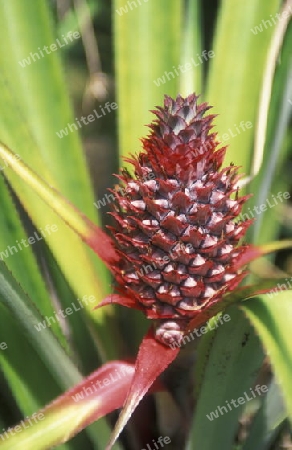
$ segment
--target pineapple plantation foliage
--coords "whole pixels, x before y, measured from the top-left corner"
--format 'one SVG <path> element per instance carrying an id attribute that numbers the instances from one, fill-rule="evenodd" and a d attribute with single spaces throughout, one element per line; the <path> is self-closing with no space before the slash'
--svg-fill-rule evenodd
<path id="1" fill-rule="evenodd" d="M 0 51 L 0 311 L 0 450 L 43 450 L 53 448 L 72 450 L 146 450 L 169 449 L 279 450 L 291 446 L 292 393 L 291 300 L 291 262 L 290 177 L 292 86 L 291 80 L 292 0 L 247 0 L 236 5 L 230 0 L 212 0 L 209 5 L 197 0 L 133 0 L 81 0 L 69 2 L 11 0 L 0 5 L 1 42 Z"/>

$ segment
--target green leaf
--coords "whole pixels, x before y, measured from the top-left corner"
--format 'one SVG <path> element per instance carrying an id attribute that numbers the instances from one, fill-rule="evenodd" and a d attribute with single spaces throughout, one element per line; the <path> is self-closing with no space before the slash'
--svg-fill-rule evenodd
<path id="1" fill-rule="evenodd" d="M 9 386 L 20 409 L 24 415 L 30 414 L 39 409 L 54 397 L 60 394 L 61 390 L 57 383 L 48 370 L 47 366 L 40 358 L 35 349 L 25 335 L 21 326 L 2 302 L 1 297 L 0 308 L 1 317 L 0 338 L 0 342 L 5 342 L 8 349 L 0 351 L 0 366 Z M 46 380 L 46 390 L 44 386 L 43 380 Z"/>
<path id="2" fill-rule="evenodd" d="M 274 28 L 272 21 L 270 27 L 263 25 L 262 20 L 271 19 L 270 15 L 274 16 L 278 11 L 280 4 L 279 0 L 272 0 L 268 2 L 264 0 L 249 0 L 238 3 L 235 9 L 232 0 L 223 0 L 221 3 L 213 46 L 215 56 L 211 61 L 206 99 L 210 104 L 215 105 L 214 112 L 219 114 L 216 125 L 220 140 L 229 146 L 227 153 L 226 165 L 232 160 L 237 166 L 241 166 L 244 173 L 249 173 L 253 147 L 252 149 L 259 95 L 268 48 Z M 263 31 L 257 31 L 254 27 L 260 27 Z M 251 125 L 244 126 L 246 122 L 251 122 Z M 228 135 L 224 141 L 223 137 L 224 133 Z"/>
<path id="3" fill-rule="evenodd" d="M 236 399 L 250 393 L 250 388 L 255 380 L 256 374 L 260 367 L 263 360 L 263 354 L 259 345 L 259 341 L 252 328 L 245 319 L 241 311 L 234 307 L 229 307 L 224 313 L 230 315 L 230 320 L 207 333 L 201 340 L 198 351 L 198 376 L 201 381 L 191 433 L 190 441 L 192 446 L 201 450 L 209 450 L 215 448 L 230 449 L 238 426 L 238 419 L 242 410 L 243 406 L 227 408 L 226 401 L 230 404 L 232 399 Z M 216 412 L 218 407 L 223 408 L 217 412 L 218 418 L 208 419 L 212 412 Z M 211 340 L 213 344 L 210 349 Z"/>
<path id="4" fill-rule="evenodd" d="M 27 240 L 27 236 L 18 215 L 12 198 L 4 181 L 3 177 L 0 177 L 0 196 L 1 200 L 0 231 L 0 258 L 4 261 L 15 277 L 20 283 L 22 287 L 29 296 L 38 298 L 38 308 L 43 315 L 53 315 L 53 307 L 50 300 L 49 295 L 42 278 L 34 255 L 32 251 L 32 246 L 28 245 Z M 67 345 L 58 323 L 52 324 L 52 330 L 64 346 L 68 346 Z M 8 167 L 4 165 L 3 174 Z M 21 244 L 23 239 L 25 239 L 25 245 Z M 28 272 L 31 276 L 26 276 Z M 25 266 L 26 271 L 22 270 Z M 0 316 L 0 325 L 2 321 Z M 20 247 L 17 245 L 19 243 Z"/>
<path id="5" fill-rule="evenodd" d="M 166 0 L 143 2 L 138 6 L 125 12 L 120 8 L 127 7 L 124 0 L 115 0 L 113 8 L 114 19 L 115 57 L 117 91 L 119 140 L 120 156 L 127 156 L 138 151 L 141 147 L 139 140 L 148 131 L 145 127 L 151 120 L 151 115 L 149 111 L 162 102 L 164 94 L 177 95 L 179 87 L 179 77 L 175 70 L 180 62 L 180 45 L 182 33 L 181 25 L 182 21 L 182 2 L 175 0 Z"/>
<path id="6" fill-rule="evenodd" d="M 292 30 L 291 23 L 287 31 L 277 66 L 274 79 L 271 101 L 269 111 L 266 142 L 264 150 L 264 156 L 261 169 L 259 173 L 248 187 L 249 192 L 254 194 L 247 204 L 255 218 L 255 224 L 248 232 L 249 241 L 259 243 L 267 242 L 276 236 L 280 225 L 279 220 L 284 203 L 289 194 L 290 176 L 289 170 L 286 167 L 286 159 L 291 147 L 286 139 L 291 111 L 291 105 L 288 100 L 292 97 L 292 58 L 291 54 Z M 277 198 L 277 194 L 282 192 L 286 194 L 286 199 L 282 197 Z M 265 210 L 259 209 L 260 205 L 265 205 Z M 269 222 L 269 227 L 264 225 Z"/>
<path id="7" fill-rule="evenodd" d="M 61 321 L 63 331 L 67 339 L 69 345 L 71 357 L 82 373 L 89 373 L 95 369 L 101 362 L 102 349 L 98 348 L 98 334 L 95 329 L 88 327 L 88 322 L 86 313 L 84 309 L 85 301 L 91 304 L 95 303 L 93 298 L 87 297 L 78 301 L 75 294 L 61 271 L 47 245 L 44 242 L 41 249 L 42 257 L 46 262 L 46 274 L 50 282 L 50 287 L 55 296 L 62 304 L 62 308 L 65 313 L 65 317 L 63 320 L 59 312 L 56 307 L 57 316 Z M 55 320 L 50 318 L 55 316 L 51 314 L 44 317 L 43 322 L 50 323 Z"/>
<path id="8" fill-rule="evenodd" d="M 260 408 L 253 419 L 246 441 L 245 441 L 241 450 L 265 450 L 270 447 L 278 433 L 286 417 L 286 414 L 279 386 L 274 380 L 269 385 L 269 389 Z"/>
<path id="9" fill-rule="evenodd" d="M 273 293 L 260 295 L 245 302 L 241 307 L 255 328 L 270 358 L 276 378 L 280 385 L 281 391 L 283 392 L 284 400 L 290 420 L 292 420 L 292 385 L 291 381 L 292 359 L 291 334 L 290 332 L 292 325 L 292 309 L 291 305 L 292 291 L 280 291 L 279 290 Z"/>
<path id="10" fill-rule="evenodd" d="M 202 32 L 200 12 L 200 5 L 198 0 L 191 0 L 185 3 L 183 25 L 182 24 L 183 34 L 181 40 L 182 44 L 181 57 L 180 63 L 182 68 L 180 78 L 179 76 L 180 86 L 179 92 L 183 97 L 194 92 L 200 93 L 202 89 L 202 64 L 198 62 L 198 56 L 201 56 L 201 38 Z M 192 61 L 196 61 L 197 59 L 196 65 L 193 65 Z"/>
<path id="11" fill-rule="evenodd" d="M 1 299 L 4 304 L 11 312 L 21 325 L 30 341 L 39 353 L 40 356 L 48 366 L 50 370 L 62 387 L 66 388 L 76 381 L 80 379 L 80 375 L 69 360 L 64 351 L 54 337 L 49 329 L 42 330 L 42 338 L 40 339 L 37 329 L 37 325 L 42 321 L 42 318 L 32 303 L 25 294 L 19 285 L 8 270 L 2 261 L 0 264 L 0 293 Z"/>

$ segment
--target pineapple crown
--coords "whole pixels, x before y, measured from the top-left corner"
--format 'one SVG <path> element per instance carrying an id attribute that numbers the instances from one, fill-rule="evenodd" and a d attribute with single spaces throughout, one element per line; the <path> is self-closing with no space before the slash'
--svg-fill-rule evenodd
<path id="1" fill-rule="evenodd" d="M 235 265 L 249 247 L 238 244 L 252 221 L 235 222 L 247 197 L 239 197 L 236 185 L 238 178 L 237 167 L 232 166 L 221 168 L 227 147 L 219 148 L 215 133 L 210 132 L 215 115 L 204 115 L 210 108 L 207 103 L 197 104 L 198 96 L 193 94 L 185 98 L 178 96 L 175 100 L 165 95 L 164 106 L 152 111 L 157 117 L 150 125 L 150 135 L 142 141 L 143 149 L 139 155 L 126 160 L 134 167 L 134 177 L 125 169 L 118 177 L 123 185 L 122 191 L 112 191 L 116 197 L 115 211 L 111 213 L 115 220 L 115 225 L 110 227 L 120 259 L 112 265 L 120 293 L 132 300 L 134 307 L 143 310 L 147 317 L 156 321 L 156 338 L 165 344 L 170 345 L 181 340 L 187 323 L 208 306 L 220 300 L 224 294 L 234 289 L 244 277 Z"/>

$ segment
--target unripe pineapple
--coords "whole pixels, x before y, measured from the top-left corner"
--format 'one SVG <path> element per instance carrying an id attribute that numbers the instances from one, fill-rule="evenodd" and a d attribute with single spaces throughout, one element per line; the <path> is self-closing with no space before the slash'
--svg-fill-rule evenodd
<path id="1" fill-rule="evenodd" d="M 251 221 L 237 223 L 233 220 L 239 215 L 247 197 L 239 197 L 235 185 L 238 180 L 237 167 L 221 168 L 226 148 L 219 148 L 215 133 L 210 132 L 214 115 L 203 116 L 210 107 L 205 103 L 197 105 L 197 96 L 193 94 L 185 98 L 178 96 L 175 101 L 166 95 L 163 108 L 159 107 L 153 112 L 157 118 L 150 126 L 151 134 L 143 141 L 143 149 L 138 156 L 130 160 L 134 168 L 134 177 L 126 170 L 119 177 L 124 187 L 119 191 L 114 191 L 116 199 L 115 210 L 112 214 L 115 220 L 115 226 L 111 228 L 120 260 L 113 268 L 120 292 L 136 301 L 149 319 L 156 319 L 156 338 L 168 345 L 180 341 L 186 324 L 208 304 L 213 303 L 237 286 L 242 278 L 233 265 L 248 247 L 238 245 Z"/>

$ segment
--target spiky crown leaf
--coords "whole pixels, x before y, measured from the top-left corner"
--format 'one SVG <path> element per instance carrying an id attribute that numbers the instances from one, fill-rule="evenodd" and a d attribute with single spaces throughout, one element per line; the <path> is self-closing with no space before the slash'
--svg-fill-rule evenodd
<path id="1" fill-rule="evenodd" d="M 167 345 L 181 339 L 185 324 L 208 305 L 217 301 L 237 286 L 243 277 L 233 266 L 248 247 L 238 245 L 251 221 L 235 223 L 234 219 L 238 216 L 247 197 L 239 197 L 236 183 L 239 177 L 235 166 L 221 168 L 226 148 L 219 148 L 215 133 L 210 132 L 214 115 L 203 116 L 210 107 L 205 103 L 197 104 L 197 95 L 193 94 L 184 99 L 180 95 L 174 100 L 166 95 L 163 108 L 159 107 L 153 111 L 157 118 L 150 126 L 151 132 L 147 138 L 142 140 L 143 150 L 138 156 L 128 160 L 134 166 L 134 177 L 127 170 L 118 176 L 124 187 L 114 192 L 116 199 L 115 212 L 111 213 L 115 220 L 115 226 L 111 228 L 120 260 L 113 268 L 120 290 L 124 295 L 133 299 L 139 308 L 143 309 L 148 318 L 157 319 L 156 337 Z"/>

